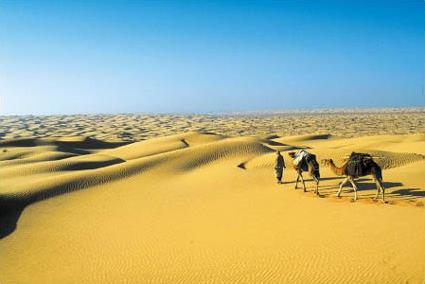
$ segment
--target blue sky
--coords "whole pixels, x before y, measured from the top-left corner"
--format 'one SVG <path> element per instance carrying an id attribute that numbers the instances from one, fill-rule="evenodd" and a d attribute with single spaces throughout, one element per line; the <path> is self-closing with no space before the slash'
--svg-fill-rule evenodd
<path id="1" fill-rule="evenodd" d="M 127 112 L 212 112 L 295 108 L 424 106 L 425 24 L 425 5 L 423 1 L 185 1 L 53 1 L 0 1 L 0 114 L 122 113 Z"/>

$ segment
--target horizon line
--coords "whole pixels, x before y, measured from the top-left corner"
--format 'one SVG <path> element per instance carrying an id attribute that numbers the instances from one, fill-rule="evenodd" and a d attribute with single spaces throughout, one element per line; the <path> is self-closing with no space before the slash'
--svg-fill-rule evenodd
<path id="1" fill-rule="evenodd" d="M 144 111 L 140 112 L 103 112 L 59 113 L 35 114 L 0 114 L 0 117 L 15 117 L 38 116 L 42 117 L 53 116 L 79 116 L 77 115 L 87 116 L 106 115 L 104 116 L 119 115 L 175 115 L 180 116 L 203 115 L 219 116 L 240 115 L 268 115 L 291 114 L 321 114 L 354 113 L 366 113 L 368 112 L 375 113 L 383 111 L 397 113 L 406 111 L 411 113 L 414 112 L 425 112 L 425 106 L 405 106 L 401 107 L 333 107 L 327 108 L 323 107 L 301 108 L 264 109 L 233 111 L 218 111 L 196 112 L 167 112 L 163 111 L 151 112 Z"/>

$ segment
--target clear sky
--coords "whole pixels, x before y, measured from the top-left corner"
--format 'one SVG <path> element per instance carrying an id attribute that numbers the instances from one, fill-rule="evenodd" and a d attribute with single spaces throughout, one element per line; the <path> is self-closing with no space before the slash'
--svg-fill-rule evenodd
<path id="1" fill-rule="evenodd" d="M 320 107 L 367 107 L 424 106 L 425 24 L 425 5 L 423 0 L 383 1 L 187 1 L 53 1 L 16 1 L 0 0 L 0 114 L 120 113 L 127 112 L 209 112 Z"/>

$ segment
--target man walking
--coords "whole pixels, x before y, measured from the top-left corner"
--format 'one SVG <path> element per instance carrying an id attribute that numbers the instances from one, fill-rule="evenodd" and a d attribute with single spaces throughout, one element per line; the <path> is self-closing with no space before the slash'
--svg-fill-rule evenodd
<path id="1" fill-rule="evenodd" d="M 277 151 L 276 154 L 275 171 L 276 176 L 278 185 L 279 184 L 282 184 L 283 169 L 286 168 L 283 156 L 281 155 L 280 151 Z"/>

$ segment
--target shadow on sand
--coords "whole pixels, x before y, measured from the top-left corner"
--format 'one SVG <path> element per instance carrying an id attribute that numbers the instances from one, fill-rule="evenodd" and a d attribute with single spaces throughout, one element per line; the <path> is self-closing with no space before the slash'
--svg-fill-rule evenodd
<path id="1" fill-rule="evenodd" d="M 11 196 L 0 196 L 0 239 L 6 237 L 15 231 L 17 227 L 17 223 L 25 207 L 39 201 L 51 198 L 63 194 L 78 190 L 84 189 L 84 187 L 71 189 L 66 186 L 58 186 L 47 189 L 49 190 L 36 192 L 25 196 Z M 413 200 L 423 198 L 425 197 L 425 191 L 419 188 L 405 188 L 386 193 L 388 197 L 400 200 Z M 376 187 L 375 183 L 368 179 L 358 179 L 356 182 L 360 191 L 370 191 L 370 193 L 361 194 L 364 197 L 373 197 L 375 193 Z M 338 185 L 333 185 L 331 186 L 319 187 L 321 198 L 335 194 L 338 187 Z M 399 186 L 403 186 L 403 184 L 399 182 L 384 182 L 383 184 L 386 189 Z M 327 178 L 323 178 L 320 180 L 340 180 L 345 177 L 328 177 Z M 295 183 L 295 181 L 283 183 L 286 184 Z M 306 183 L 312 179 L 306 180 Z"/>
<path id="2" fill-rule="evenodd" d="M 10 234 L 16 229 L 18 220 L 25 207 L 33 203 L 59 195 L 82 189 L 88 186 L 73 187 L 68 181 L 60 185 L 52 187 L 42 191 L 34 192 L 24 195 L 17 196 L 13 195 L 0 195 L 0 240 Z M 43 145 L 52 145 L 57 146 L 58 151 L 73 153 L 83 155 L 93 153 L 89 150 L 104 149 L 110 149 L 129 144 L 132 142 L 106 142 L 90 138 L 86 138 L 81 141 L 57 141 L 45 139 L 31 138 L 23 138 L 7 141 L 0 141 L 0 147 L 33 147 Z M 125 162 L 123 159 L 118 158 L 107 161 L 81 162 L 76 165 L 69 165 L 64 170 L 84 170 L 95 169 Z M 91 185 L 99 184 L 100 180 L 96 180 Z"/>
<path id="3" fill-rule="evenodd" d="M 383 185 L 386 190 L 386 197 L 393 199 L 404 201 L 412 201 L 420 199 L 425 197 L 425 191 L 420 188 L 404 188 L 392 191 L 388 190 L 392 188 L 404 186 L 402 182 L 383 182 Z M 355 180 L 358 189 L 358 193 L 361 193 L 361 197 L 366 198 L 371 198 L 375 197 L 376 193 L 376 186 L 375 182 L 371 179 L 363 178 Z M 334 180 L 339 180 L 339 184 L 322 186 L 319 185 L 320 197 L 329 197 L 333 196 L 337 193 L 340 184 L 345 177 L 327 177 L 325 178 L 321 178 L 321 181 Z M 350 184 L 346 184 L 343 189 L 343 192 L 352 194 L 353 190 Z M 305 179 L 307 187 L 313 179 Z M 285 184 L 295 184 L 295 181 L 285 182 Z M 312 191 L 312 189 L 308 187 L 308 191 Z"/>
<path id="4" fill-rule="evenodd" d="M 23 196 L 22 195 L 18 196 L 13 195 L 11 196 L 0 195 L 0 239 L 1 239 L 13 233 L 17 226 L 17 223 L 20 217 L 22 212 L 28 205 L 57 196 L 68 193 L 80 190 L 87 188 L 87 186 L 75 187 L 70 186 L 70 183 L 63 183 L 63 184 L 51 187 L 45 190 L 33 192 L 27 194 Z M 96 182 L 90 185 L 93 186 L 100 184 L 100 182 Z"/>
<path id="5" fill-rule="evenodd" d="M 0 239 L 4 238 L 10 234 L 16 229 L 18 220 L 25 206 L 19 199 L 10 198 L 6 198 L 0 197 Z"/>
<path id="6" fill-rule="evenodd" d="M 59 185 L 50 187 L 50 188 L 40 191 L 32 192 L 25 195 L 0 195 L 0 240 L 13 232 L 16 228 L 18 219 L 25 207 L 36 202 L 51 198 L 60 195 L 84 189 L 88 186 L 88 183 L 81 183 L 84 185 L 79 187 L 72 186 L 72 182 L 64 182 Z M 108 166 L 124 162 L 122 159 L 117 158 L 111 161 L 99 162 L 91 164 L 83 165 L 82 169 L 96 169 L 96 168 Z M 96 180 L 89 186 L 94 186 L 100 184 L 102 180 Z M 76 170 L 74 167 L 70 166 L 67 170 Z M 81 171 L 81 168 L 77 169 Z"/>

